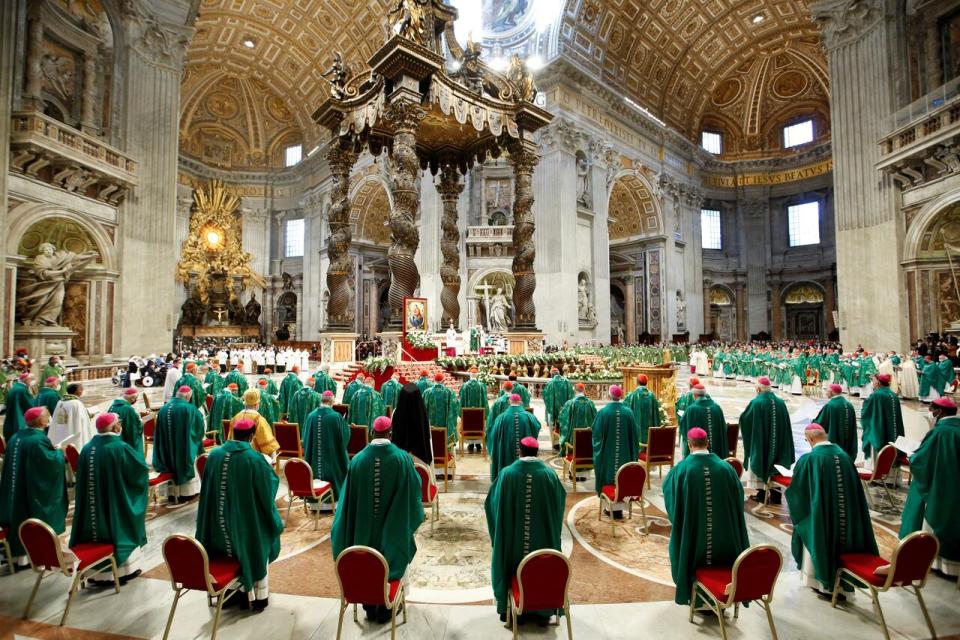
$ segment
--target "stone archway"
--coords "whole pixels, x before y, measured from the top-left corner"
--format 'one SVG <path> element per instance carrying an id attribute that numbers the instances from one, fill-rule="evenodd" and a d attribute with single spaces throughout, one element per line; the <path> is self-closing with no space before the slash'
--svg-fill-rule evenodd
<path id="1" fill-rule="evenodd" d="M 717 284 L 711 287 L 709 291 L 710 319 L 710 333 L 720 340 L 726 342 L 730 342 L 736 339 L 736 329 L 737 323 L 735 301 L 735 293 L 728 286 Z"/>
<path id="2" fill-rule="evenodd" d="M 823 288 L 818 284 L 810 282 L 795 282 L 786 286 L 778 303 L 782 305 L 782 312 L 785 323 L 785 329 L 784 338 L 791 340 L 824 340 L 826 333 L 825 301 L 826 297 Z"/>
<path id="3" fill-rule="evenodd" d="M 905 240 L 903 268 L 910 327 L 910 338 L 912 342 L 932 332 L 939 333 L 960 328 L 960 189 L 941 196 L 925 206 L 912 220 Z"/>
<path id="4" fill-rule="evenodd" d="M 615 179 L 611 187 L 608 206 L 608 223 L 609 239 L 611 244 L 625 242 L 635 239 L 655 236 L 663 234 L 662 217 L 660 207 L 647 182 L 634 172 L 623 174 Z"/>

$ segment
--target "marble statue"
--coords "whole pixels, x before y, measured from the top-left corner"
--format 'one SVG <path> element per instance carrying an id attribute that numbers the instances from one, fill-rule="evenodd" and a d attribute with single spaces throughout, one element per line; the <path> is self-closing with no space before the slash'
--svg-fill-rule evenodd
<path id="1" fill-rule="evenodd" d="M 686 303 L 682 296 L 681 291 L 676 291 L 676 320 L 678 329 L 682 329 L 685 328 L 686 320 Z"/>
<path id="2" fill-rule="evenodd" d="M 586 156 L 582 152 L 577 154 L 576 166 L 577 172 L 577 202 L 585 206 L 590 207 L 590 201 L 589 182 L 590 164 Z"/>
<path id="3" fill-rule="evenodd" d="M 625 339 L 624 328 L 622 324 L 618 324 L 617 329 L 618 345 L 622 345 L 625 343 Z"/>
<path id="4" fill-rule="evenodd" d="M 16 318 L 19 324 L 26 325 L 58 326 L 58 320 L 62 310 L 65 294 L 66 284 L 72 274 L 98 258 L 99 254 L 94 251 L 77 254 L 66 250 L 57 250 L 55 246 L 49 243 L 42 243 L 39 248 L 40 252 L 33 261 L 17 290 Z"/>
<path id="5" fill-rule="evenodd" d="M 589 292 L 587 288 L 587 283 L 585 278 L 581 278 L 578 287 L 578 317 L 582 319 L 587 318 L 590 306 Z"/>
<path id="6" fill-rule="evenodd" d="M 261 304 L 256 301 L 255 294 L 251 294 L 251 298 L 245 306 L 245 324 L 251 326 L 259 326 L 259 320 L 262 310 Z"/>
<path id="7" fill-rule="evenodd" d="M 509 312 L 510 304 L 503 292 L 503 288 L 497 288 L 495 294 L 490 297 L 489 303 L 488 321 L 491 332 L 503 332 L 507 331 L 509 323 Z"/>
<path id="8" fill-rule="evenodd" d="M 335 52 L 333 60 L 330 68 L 322 74 L 323 78 L 327 79 L 330 85 L 330 93 L 332 98 L 340 100 L 344 98 L 347 75 L 346 69 L 343 63 L 341 52 Z"/>

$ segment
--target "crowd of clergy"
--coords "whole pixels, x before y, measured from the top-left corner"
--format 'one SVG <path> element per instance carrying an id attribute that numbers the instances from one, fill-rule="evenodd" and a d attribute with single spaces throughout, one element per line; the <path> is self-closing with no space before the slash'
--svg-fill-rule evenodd
<path id="1" fill-rule="evenodd" d="M 541 424 L 530 408 L 531 391 L 511 374 L 491 403 L 486 386 L 472 369 L 456 393 L 447 386 L 443 372 L 406 381 L 396 373 L 377 388 L 373 377 L 358 375 L 341 390 L 326 364 L 309 377 L 294 363 L 278 383 L 267 374 L 251 382 L 242 362 L 224 372 L 216 359 L 173 364 L 178 374 L 157 414 L 151 451 L 144 450 L 144 416 L 135 407 L 140 393 L 128 388 L 93 420 L 82 403 L 83 387 L 51 375 L 35 395 L 30 374 L 23 374 L 10 391 L 3 433 L 7 447 L 0 479 L 0 524 L 10 543 L 17 569 L 29 563 L 17 529 L 27 518 L 39 518 L 59 534 L 66 530 L 69 482 L 76 487 L 70 543 L 110 542 L 124 582 L 139 575 L 140 551 L 145 544 L 149 478 L 161 473 L 172 476 L 167 501 L 182 504 L 199 497 L 195 536 L 211 555 L 228 555 L 241 563 L 242 595 L 226 605 L 261 610 L 269 603 L 269 565 L 278 557 L 284 523 L 276 507 L 279 485 L 275 423 L 283 421 L 299 424 L 304 458 L 316 479 L 330 484 L 335 500 L 331 537 L 333 558 L 352 545 L 366 545 L 384 554 L 391 579 L 404 581 L 416 551 L 415 533 L 424 520 L 419 463 L 431 470 L 437 454 L 430 429 L 445 429 L 448 450 L 462 438 L 458 420 L 462 409 L 483 409 L 486 428 L 482 441 L 470 440 L 468 450 L 489 454 L 491 488 L 484 503 L 492 548 L 492 583 L 498 613 L 505 620 L 513 576 L 522 559 L 538 549 L 559 549 L 567 494 L 556 471 L 539 455 Z M 866 497 L 854 463 L 861 452 L 867 461 L 903 433 L 903 419 L 892 373 L 870 370 L 867 356 L 859 356 L 856 376 L 844 374 L 845 357 L 778 354 L 760 349 L 752 354 L 716 352 L 710 373 L 753 380 L 757 393 L 738 419 L 743 442 L 743 480 L 727 459 L 730 455 L 725 414 L 696 377 L 676 403 L 682 456 L 661 485 L 671 528 L 669 551 L 678 604 L 689 604 L 695 569 L 708 565 L 729 565 L 750 545 L 744 510 L 745 488 L 760 503 L 779 501 L 769 482 L 774 475 L 792 467 L 792 480 L 785 494 L 793 524 L 793 556 L 808 587 L 829 598 L 841 553 L 877 553 Z M 642 460 L 651 429 L 664 425 L 667 415 L 643 374 L 630 394 L 613 384 L 601 408 L 555 368 L 542 390 L 547 428 L 561 454 L 568 454 L 576 429 L 591 429 L 595 494 L 609 492 L 624 465 Z M 935 569 L 949 576 L 960 576 L 960 494 L 952 490 L 960 451 L 960 422 L 954 402 L 943 395 L 930 402 L 931 428 L 909 460 L 912 476 L 899 535 L 931 530 L 941 542 Z M 812 450 L 796 459 L 790 415 L 775 387 L 791 391 L 796 376 L 808 377 L 808 369 L 835 371 L 827 380 L 827 403 L 803 433 Z M 368 445 L 351 457 L 348 453 L 351 425 L 367 428 Z M 69 443 L 81 449 L 75 477 L 65 474 L 64 446 Z M 368 606 L 367 619 L 383 623 L 392 615 L 385 607 Z M 847 397 L 854 388 L 864 399 L 860 420 Z M 607 502 L 608 517 L 621 519 L 625 505 Z M 524 619 L 544 622 L 557 611 L 529 612 Z M 207 453 L 202 475 L 196 460 Z M 313 500 L 310 510 L 327 509 Z"/>

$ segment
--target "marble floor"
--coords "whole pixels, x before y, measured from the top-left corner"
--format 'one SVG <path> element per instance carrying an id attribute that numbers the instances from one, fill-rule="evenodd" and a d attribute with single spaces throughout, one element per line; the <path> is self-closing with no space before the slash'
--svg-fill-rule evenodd
<path id="1" fill-rule="evenodd" d="M 670 532 L 657 476 L 647 494 L 649 535 L 641 535 L 638 516 L 617 523 L 617 536 L 612 538 L 608 522 L 598 526 L 592 476 L 573 493 L 570 483 L 562 551 L 572 559 L 573 579 L 570 591 L 574 637 L 594 639 L 639 638 L 649 633 L 671 638 L 719 638 L 718 620 L 695 618 L 695 625 L 687 622 L 687 608 L 675 605 L 665 545 Z M 432 530 L 426 522 L 417 534 L 418 555 L 410 570 L 409 623 L 398 628 L 399 638 L 456 638 L 508 637 L 492 606 L 489 584 L 489 548 L 482 505 L 489 483 L 486 462 L 476 453 L 458 461 L 456 476 L 440 499 L 440 520 Z M 173 595 L 163 569 L 159 544 L 171 533 L 193 534 L 196 508 L 195 504 L 167 510 L 147 521 L 148 545 L 144 550 L 144 576 L 127 584 L 121 591 L 85 589 L 77 595 L 65 630 L 57 629 L 69 584 L 65 577 L 45 579 L 29 620 L 18 620 L 35 579 L 27 572 L 0 577 L 0 640 L 15 637 L 56 638 L 161 637 Z M 272 566 L 270 607 L 258 615 L 232 610 L 224 612 L 220 629 L 223 638 L 335 638 L 339 607 L 329 542 L 329 517 L 322 518 L 319 530 L 295 509 L 282 541 L 281 558 Z M 833 637 L 882 638 L 867 598 L 860 596 L 836 610 L 802 586 L 790 553 L 789 515 L 782 508 L 766 519 L 750 513 L 754 503 L 745 504 L 750 543 L 771 543 L 781 550 L 785 559 L 772 606 L 779 638 L 817 637 L 828 630 Z M 960 637 L 960 593 L 955 582 L 932 575 L 923 592 L 939 638 Z M 882 594 L 883 607 L 893 639 L 930 637 L 914 597 L 902 591 Z M 171 638 L 209 637 L 213 615 L 201 594 L 191 594 L 179 603 Z M 708 390 L 729 417 L 738 416 L 754 393 L 750 384 L 706 379 Z M 727 626 L 730 638 L 769 638 L 765 617 L 758 607 L 750 607 Z M 816 413 L 823 399 L 787 396 L 800 454 L 805 449 L 801 430 Z M 88 382 L 86 400 L 93 409 L 105 408 L 119 390 L 107 381 Z M 894 544 L 899 518 L 895 513 L 872 513 L 881 547 Z M 348 613 L 342 635 L 347 638 L 389 637 L 389 628 L 354 622 Z M 904 406 L 908 437 L 919 439 L 926 427 L 922 405 Z M 525 637 L 564 638 L 566 626 L 522 628 Z M 557 467 L 546 427 L 540 434 L 544 459 Z M 535 413 L 543 419 L 543 402 L 534 400 Z M 151 392 L 155 407 L 159 405 L 160 391 Z M 282 485 L 277 505 L 286 507 Z"/>

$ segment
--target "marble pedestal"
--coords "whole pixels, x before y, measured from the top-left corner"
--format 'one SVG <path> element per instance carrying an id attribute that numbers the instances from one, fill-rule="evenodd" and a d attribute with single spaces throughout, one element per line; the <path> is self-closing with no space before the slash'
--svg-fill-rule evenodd
<path id="1" fill-rule="evenodd" d="M 337 332 L 325 332 L 320 335 L 321 347 L 321 356 L 324 363 L 332 364 L 351 363 L 355 361 L 357 333 Z"/>
<path id="2" fill-rule="evenodd" d="M 72 357 L 72 338 L 76 335 L 74 331 L 68 328 L 59 326 L 31 326 L 17 326 L 14 335 L 15 348 L 25 348 L 34 362 L 33 371 L 35 377 L 39 376 L 40 371 L 51 356 L 59 356 L 64 366 L 68 368 L 79 366 L 79 361 Z"/>
<path id="3" fill-rule="evenodd" d="M 508 343 L 508 354 L 513 355 L 532 353 L 539 353 L 543 351 L 544 333 L 535 331 L 509 331 L 506 336 Z"/>

